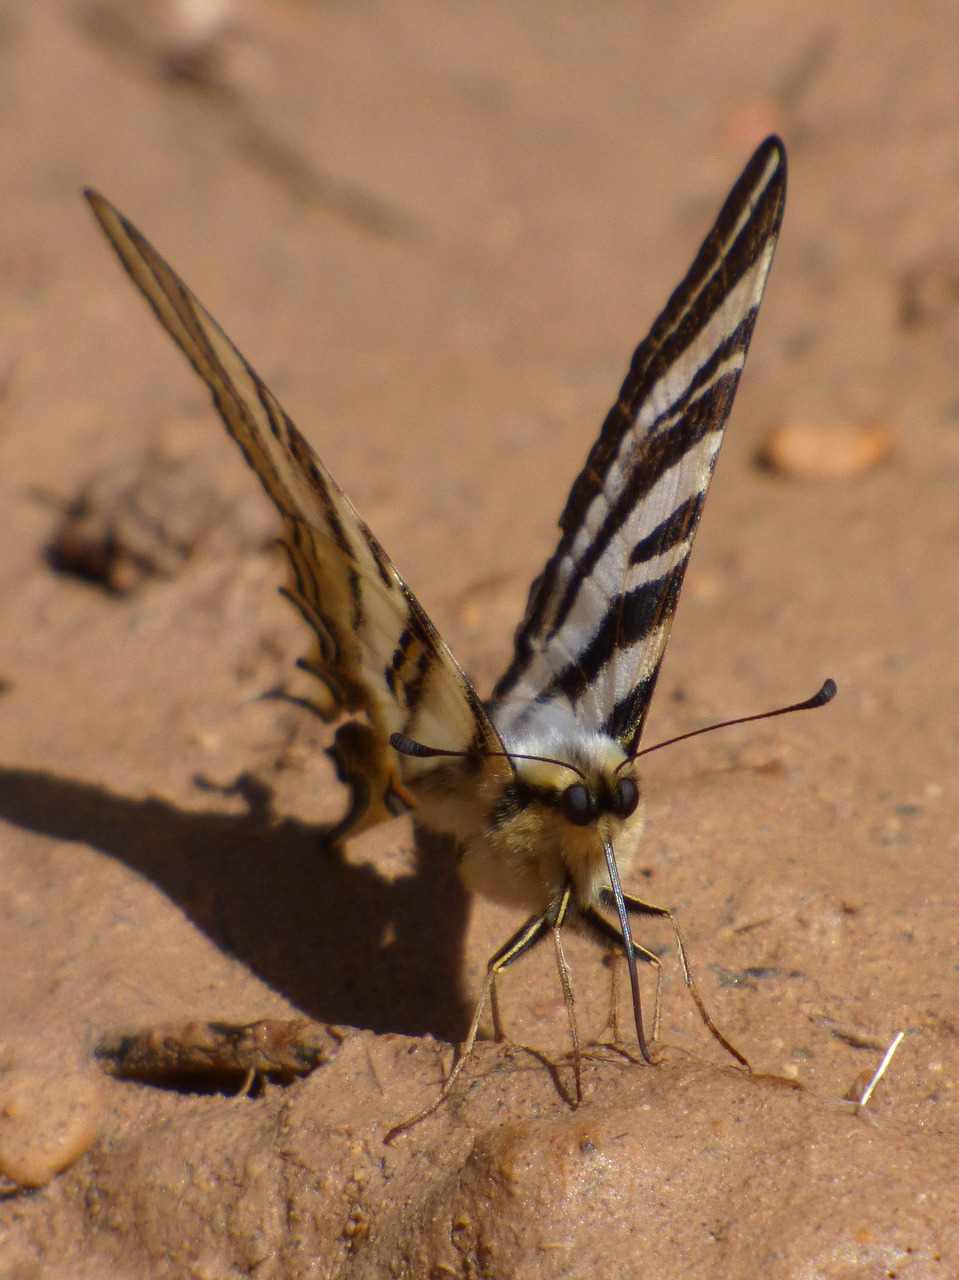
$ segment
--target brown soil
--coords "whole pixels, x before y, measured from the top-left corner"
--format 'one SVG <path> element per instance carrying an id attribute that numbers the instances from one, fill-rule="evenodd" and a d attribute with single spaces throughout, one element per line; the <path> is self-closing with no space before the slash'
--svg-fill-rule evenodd
<path id="1" fill-rule="evenodd" d="M 5 1278 L 264 1277 L 955 1277 L 959 1271 L 957 980 L 959 817 L 959 113 L 955 110 L 959 15 L 946 0 L 656 4 L 245 1 L 225 31 L 190 34 L 202 7 L 38 0 L 0 13 L 2 608 L 0 619 L 0 1160 L 19 1180 L 0 1184 L 0 1274 Z M 483 1042 L 447 1107 L 387 1147 L 384 1132 L 430 1099 L 466 1023 L 489 954 L 519 922 L 460 890 L 450 849 L 414 841 L 402 820 L 330 854 L 316 832 L 343 804 L 317 725 L 261 694 L 283 683 L 304 643 L 298 620 L 276 594 L 281 562 L 263 543 L 261 497 L 194 380 L 117 269 L 78 194 L 96 185 L 145 229 L 252 357 L 375 529 L 482 690 L 503 666 L 529 581 L 553 545 L 557 514 L 637 341 L 681 274 L 752 145 L 775 127 L 791 151 L 784 233 L 655 702 L 648 740 L 804 696 L 832 674 L 841 696 L 827 711 L 718 734 L 652 758 L 644 772 L 650 822 L 632 874 L 644 897 L 676 907 L 710 1009 L 758 1074 L 735 1071 L 698 1020 L 668 953 L 662 1066 L 587 1058 L 582 1106 L 570 1108 L 566 1018 L 550 954 L 531 956 L 502 984 L 510 1047 Z M 304 1016 L 344 1028 L 342 1045 L 308 1078 L 238 1096 L 154 1087 L 102 1077 L 91 1054 L 101 1034 L 183 1019 L 252 1020 Z M 142 482 L 178 534 L 175 550 L 152 548 L 149 517 L 105 588 L 53 570 L 46 553 L 62 513 L 85 491 L 107 523 Z M 757 451 L 777 426 L 808 422 L 854 433 L 878 426 L 892 456 L 793 477 L 756 465 Z M 603 1030 L 609 975 L 593 948 L 568 943 L 583 1035 Z M 906 1037 L 865 1110 L 843 1099 L 901 1029 Z M 161 499 L 141 475 L 161 458 Z"/>

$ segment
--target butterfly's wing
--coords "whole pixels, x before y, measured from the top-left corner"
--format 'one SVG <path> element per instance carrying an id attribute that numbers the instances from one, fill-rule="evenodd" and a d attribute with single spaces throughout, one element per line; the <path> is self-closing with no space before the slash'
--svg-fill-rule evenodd
<path id="1" fill-rule="evenodd" d="M 730 194 L 687 275 L 635 353 L 624 385 L 573 488 L 560 521 L 561 537 L 557 550 L 531 588 L 526 614 L 516 636 L 514 658 L 493 693 L 497 724 L 510 742 L 545 705 L 572 716 L 580 725 L 606 731 L 632 753 L 641 735 L 695 533 L 770 268 L 784 206 L 787 159 L 780 140 L 771 137 L 759 147 Z"/>
<path id="2" fill-rule="evenodd" d="M 468 678 L 368 527 L 267 387 L 204 307 L 138 230 L 99 194 L 86 192 L 95 214 L 127 271 L 211 392 L 217 410 L 283 517 L 282 543 L 291 565 L 291 582 L 285 592 L 315 632 L 316 649 L 300 663 L 320 680 L 314 706 L 326 720 L 352 715 L 338 730 L 332 752 L 341 778 L 353 786 L 352 808 L 337 834 L 354 831 L 401 811 L 413 802 L 407 784 L 436 764 L 398 756 L 388 742 L 394 732 L 436 749 L 481 753 L 502 751 L 500 741 Z"/>

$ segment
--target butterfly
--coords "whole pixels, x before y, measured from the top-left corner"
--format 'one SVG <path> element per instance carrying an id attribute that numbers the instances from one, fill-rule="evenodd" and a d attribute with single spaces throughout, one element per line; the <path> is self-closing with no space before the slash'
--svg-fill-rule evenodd
<path id="1" fill-rule="evenodd" d="M 489 960 L 486 984 L 464 1047 L 434 1107 L 443 1099 L 472 1048 L 488 998 L 498 1024 L 494 980 L 507 966 L 552 934 L 576 1047 L 569 976 L 562 954 L 561 930 L 573 925 L 626 957 L 639 1050 L 652 1062 L 642 1016 L 636 959 L 659 967 L 659 958 L 633 941 L 629 916 L 662 917 L 673 923 L 686 982 L 709 1029 L 740 1063 L 749 1065 L 710 1020 L 692 978 L 683 942 L 671 912 L 624 892 L 619 877 L 643 830 L 643 803 L 634 765 L 694 538 L 773 258 L 784 206 L 787 158 L 779 138 L 761 143 L 726 200 L 691 267 L 633 356 L 625 381 L 562 511 L 558 547 L 532 586 L 511 663 L 484 702 L 376 538 L 266 385 L 203 306 L 140 232 L 98 193 L 85 193 L 122 264 L 208 388 L 219 414 L 283 518 L 281 542 L 291 570 L 284 592 L 313 631 L 313 648 L 299 664 L 315 677 L 314 709 L 326 720 L 338 722 L 330 753 L 351 797 L 348 812 L 334 833 L 341 838 L 408 810 L 421 827 L 451 836 L 458 846 L 462 878 L 469 889 L 527 913 L 526 922 Z"/>

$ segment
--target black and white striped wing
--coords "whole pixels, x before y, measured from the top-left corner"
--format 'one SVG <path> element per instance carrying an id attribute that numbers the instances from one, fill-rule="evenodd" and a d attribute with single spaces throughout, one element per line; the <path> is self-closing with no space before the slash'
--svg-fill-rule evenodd
<path id="1" fill-rule="evenodd" d="M 360 713 L 339 728 L 332 752 L 342 779 L 353 786 L 353 805 L 339 833 L 386 818 L 411 802 L 402 782 L 425 765 L 399 758 L 388 742 L 395 732 L 448 751 L 501 751 L 501 743 L 470 682 L 374 536 L 268 388 L 197 299 L 139 231 L 101 196 L 87 191 L 92 209 L 130 276 L 209 389 L 221 417 L 283 517 L 282 544 L 290 561 L 292 580 L 286 593 L 316 633 L 316 649 L 301 663 L 319 679 L 315 707 L 325 719 Z"/>
<path id="2" fill-rule="evenodd" d="M 759 147 L 730 194 L 687 275 L 635 353 L 626 380 L 562 512 L 559 547 L 531 588 L 526 614 L 516 636 L 514 659 L 493 693 L 496 721 L 509 742 L 548 705 L 582 726 L 605 731 L 632 753 L 641 735 L 695 533 L 771 265 L 784 205 L 787 160 L 780 140 L 771 137 Z"/>

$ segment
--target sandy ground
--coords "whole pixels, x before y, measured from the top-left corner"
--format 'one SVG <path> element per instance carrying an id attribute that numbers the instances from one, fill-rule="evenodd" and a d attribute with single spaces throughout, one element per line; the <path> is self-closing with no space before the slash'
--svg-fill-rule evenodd
<path id="1" fill-rule="evenodd" d="M 0 1277 L 264 1277 L 955 1277 L 959 1271 L 957 980 L 959 817 L 959 213 L 958 10 L 946 0 L 655 4 L 246 1 L 220 35 L 191 29 L 204 9 L 36 0 L 0 11 L 0 485 L 0 745 L 0 1162 L 40 1188 L 0 1182 Z M 315 723 L 258 695 L 283 683 L 304 645 L 299 623 L 281 599 L 268 510 L 195 381 L 116 267 L 78 194 L 95 184 L 141 225 L 237 338 L 344 484 L 483 691 L 504 665 L 529 582 L 553 545 L 558 512 L 640 337 L 682 272 L 750 150 L 772 128 L 784 135 L 792 164 L 784 232 L 654 705 L 648 740 L 805 696 L 832 674 L 842 692 L 827 711 L 721 733 L 652 758 L 644 772 L 650 819 L 630 883 L 678 912 L 711 1011 L 758 1072 L 736 1072 L 696 1018 L 662 931 L 643 936 L 667 958 L 662 1066 L 586 1060 L 583 1106 L 568 1106 L 567 1025 L 551 955 L 534 955 L 503 982 L 510 1047 L 483 1042 L 449 1105 L 389 1147 L 383 1133 L 430 1098 L 466 1025 L 487 957 L 519 922 L 459 890 L 451 850 L 414 841 L 403 820 L 332 853 L 317 832 L 343 805 Z M 244 1022 L 301 1015 L 343 1028 L 340 1049 L 308 1078 L 239 1097 L 106 1079 L 91 1058 L 102 1033 L 189 1017 Z M 46 552 L 65 508 L 95 476 L 94 512 L 128 503 L 132 475 L 145 508 L 139 562 L 118 569 L 124 595 L 52 570 Z M 892 457 L 844 478 L 785 476 L 756 465 L 765 436 L 780 423 L 817 423 L 829 433 L 881 423 L 893 434 Z M 583 1034 L 599 1036 L 607 1014 L 608 970 L 590 945 L 568 945 Z M 901 1029 L 905 1038 L 864 1112 L 843 1099 Z"/>

